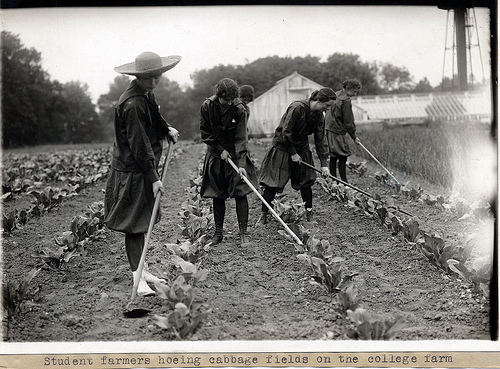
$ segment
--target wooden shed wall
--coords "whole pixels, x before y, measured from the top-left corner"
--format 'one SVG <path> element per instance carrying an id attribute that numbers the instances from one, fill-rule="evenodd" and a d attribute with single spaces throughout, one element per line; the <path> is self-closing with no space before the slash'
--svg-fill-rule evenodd
<path id="1" fill-rule="evenodd" d="M 308 98 L 314 90 L 322 88 L 322 86 L 296 73 L 277 82 L 275 86 L 265 93 L 261 95 L 249 104 L 251 114 L 248 122 L 249 136 L 272 136 L 282 117 L 289 105 L 294 101 Z"/>

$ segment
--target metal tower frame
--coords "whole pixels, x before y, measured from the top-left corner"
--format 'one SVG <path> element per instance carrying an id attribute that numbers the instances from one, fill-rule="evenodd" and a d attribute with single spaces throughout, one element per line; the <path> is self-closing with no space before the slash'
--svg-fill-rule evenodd
<path id="1" fill-rule="evenodd" d="M 457 75 L 458 81 L 458 89 L 462 91 L 468 90 L 476 82 L 472 63 L 472 47 L 478 47 L 483 78 L 483 82 L 485 78 L 484 68 L 480 46 L 476 15 L 474 8 L 455 8 L 453 9 L 448 9 L 446 25 L 445 47 L 444 50 L 442 82 L 444 86 L 446 59 L 446 54 L 448 50 L 452 50 L 452 75 L 451 77 L 453 89 L 455 86 L 455 78 Z M 451 11 L 453 14 L 453 36 L 452 47 L 448 46 L 448 40 L 449 20 Z M 473 28 L 475 27 L 476 44 L 473 40 L 474 34 Z M 455 62 L 456 60 L 457 72 L 455 75 Z"/>

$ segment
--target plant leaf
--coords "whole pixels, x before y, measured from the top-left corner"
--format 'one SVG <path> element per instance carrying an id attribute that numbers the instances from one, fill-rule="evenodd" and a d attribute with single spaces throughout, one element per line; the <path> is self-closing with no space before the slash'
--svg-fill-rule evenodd
<path id="1" fill-rule="evenodd" d="M 208 278 L 209 270 L 207 269 L 203 269 L 196 271 L 196 272 L 193 276 L 193 285 L 195 285 L 199 282 L 201 282 L 207 279 Z"/>
<path id="2" fill-rule="evenodd" d="M 385 329 L 386 327 L 385 333 L 383 338 L 386 340 L 391 340 L 396 334 L 404 325 L 404 318 L 398 314 L 393 322 L 387 321 L 385 321 Z"/>
<path id="3" fill-rule="evenodd" d="M 386 327 L 384 322 L 380 321 L 376 321 L 372 323 L 371 339 L 376 340 L 383 340 L 386 331 Z"/>
<path id="4" fill-rule="evenodd" d="M 370 315 L 366 309 L 362 308 L 358 308 L 353 311 L 348 309 L 347 313 L 348 317 L 356 324 L 358 325 L 363 323 L 364 322 L 369 322 L 371 318 L 370 319 Z"/>
<path id="5" fill-rule="evenodd" d="M 364 322 L 357 326 L 357 328 L 358 338 L 362 340 L 371 340 L 372 336 L 372 324 L 369 322 Z"/>

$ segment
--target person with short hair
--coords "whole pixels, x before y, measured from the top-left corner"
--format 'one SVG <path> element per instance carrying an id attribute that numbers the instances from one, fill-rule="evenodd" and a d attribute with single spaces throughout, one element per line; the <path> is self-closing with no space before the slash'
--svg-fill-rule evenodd
<path id="1" fill-rule="evenodd" d="M 166 138 L 174 143 L 178 140 L 178 131 L 166 122 L 161 115 L 153 93 L 163 74 L 178 64 L 181 59 L 180 56 L 161 57 L 154 52 L 145 52 L 138 55 L 134 62 L 122 65 L 113 69 L 118 73 L 135 76 L 117 102 L 114 119 L 115 137 L 113 148 L 113 154 L 105 191 L 105 223 L 109 229 L 125 233 L 125 247 L 128 260 L 132 271 L 134 282 L 139 278 L 137 295 L 142 296 L 154 295 L 155 291 L 148 286 L 147 282 L 165 281 L 151 274 L 146 267 L 140 277 L 137 273 L 145 242 L 145 233 L 147 233 L 152 216 L 155 198 L 164 191 L 158 170 L 163 147 L 163 142 Z M 160 213 L 155 221 L 159 221 Z"/>
<path id="2" fill-rule="evenodd" d="M 245 107 L 239 97 L 240 92 L 237 84 L 233 79 L 223 78 L 215 85 L 215 94 L 204 101 L 201 106 L 200 113 L 201 118 L 200 123 L 201 139 L 208 146 L 204 161 L 200 193 L 203 198 L 213 198 L 213 210 L 215 225 L 215 231 L 211 241 L 215 244 L 223 242 L 223 227 L 226 209 L 225 200 L 230 197 L 235 199 L 241 246 L 249 245 L 249 240 L 247 234 L 249 211 L 247 194 L 253 191 L 240 176 L 245 175 L 252 184 L 257 184 L 257 178 L 253 164 L 249 158 L 248 145 L 247 123 Z M 229 157 L 238 168 L 238 173 L 229 163 Z"/>
<path id="3" fill-rule="evenodd" d="M 248 106 L 248 103 L 252 102 L 254 99 L 254 90 L 253 86 L 249 85 L 243 85 L 241 86 L 240 87 L 240 99 L 242 102 L 246 110 L 247 121 L 247 123 L 250 115 L 250 110 Z"/>
<path id="4" fill-rule="evenodd" d="M 301 164 L 302 161 L 314 166 L 313 159 L 308 140 L 310 135 L 314 135 L 314 140 L 317 154 L 321 164 L 321 171 L 323 176 L 328 176 L 329 172 L 327 164 L 328 158 L 328 147 L 325 140 L 324 133 L 325 122 L 323 113 L 333 104 L 336 98 L 335 92 L 330 88 L 321 88 L 320 90 L 314 91 L 308 99 L 292 102 L 282 117 L 279 125 L 275 131 L 271 147 L 263 159 L 259 175 L 260 184 L 264 188 L 263 197 L 270 206 L 277 193 L 281 193 L 291 178 L 292 189 L 300 191 L 301 197 L 305 204 L 306 214 L 306 219 L 311 222 L 313 204 L 312 187 L 316 179 L 316 173 L 313 169 Z M 267 224 L 268 209 L 264 203 L 258 224 Z"/>
<path id="5" fill-rule="evenodd" d="M 326 136 L 329 148 L 330 162 L 330 171 L 335 178 L 337 175 L 336 169 L 338 161 L 339 172 L 341 180 L 347 183 L 346 168 L 347 157 L 351 155 L 348 143 L 346 139 L 346 133 L 348 133 L 352 139 L 357 144 L 361 143 L 359 139 L 356 135 L 356 128 L 355 121 L 352 109 L 351 97 L 356 96 L 361 88 L 361 83 L 356 79 L 347 79 L 342 83 L 343 90 L 336 92 L 337 99 L 330 109 L 326 110 L 325 121 Z"/>

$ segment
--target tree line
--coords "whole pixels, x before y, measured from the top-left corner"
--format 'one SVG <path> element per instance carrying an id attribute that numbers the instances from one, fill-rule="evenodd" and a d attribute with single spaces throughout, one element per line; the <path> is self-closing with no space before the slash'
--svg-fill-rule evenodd
<path id="1" fill-rule="evenodd" d="M 113 138 L 113 120 L 115 103 L 131 81 L 131 76 L 119 75 L 110 83 L 108 92 L 99 97 L 96 105 L 92 101 L 87 84 L 77 81 L 62 84 L 56 80 L 52 81 L 48 73 L 43 69 L 40 52 L 33 48 L 26 48 L 22 43 L 19 36 L 2 30 L 2 148 L 55 143 L 111 142 Z M 256 97 L 267 91 L 279 80 L 296 71 L 319 84 L 340 90 L 342 81 L 348 78 L 357 78 L 363 85 L 360 95 L 409 92 L 430 92 L 443 86 L 433 88 L 425 77 L 416 84 L 408 69 L 383 62 L 363 62 L 358 55 L 347 53 L 333 53 L 324 63 L 317 57 L 309 55 L 302 57 L 281 57 L 275 56 L 260 58 L 244 65 L 218 65 L 208 69 L 198 70 L 191 74 L 193 85 L 184 89 L 176 82 L 168 79 L 168 73 L 162 79 L 155 92 L 163 117 L 179 130 L 182 139 L 192 139 L 198 135 L 199 108 L 204 99 L 212 95 L 215 84 L 223 77 L 229 77 L 237 81 L 239 85 L 249 84 L 254 87 Z"/>

